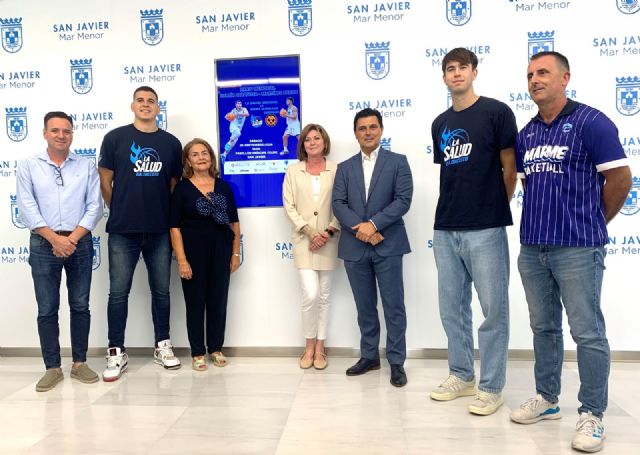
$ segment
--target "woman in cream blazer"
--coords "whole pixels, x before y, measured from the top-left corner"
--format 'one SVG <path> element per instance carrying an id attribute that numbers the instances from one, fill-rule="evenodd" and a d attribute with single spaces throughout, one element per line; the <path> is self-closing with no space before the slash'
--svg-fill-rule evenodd
<path id="1" fill-rule="evenodd" d="M 292 240 L 295 266 L 299 269 L 302 292 L 302 311 L 304 335 L 306 339 L 306 348 L 300 359 L 300 367 L 306 369 L 313 366 L 317 369 L 324 369 L 327 365 L 327 359 L 324 350 L 328 321 L 331 274 L 337 263 L 337 250 L 340 225 L 332 212 L 332 190 L 337 164 L 325 158 L 330 153 L 330 138 L 322 126 L 315 124 L 308 124 L 303 128 L 298 141 L 298 163 L 291 164 L 287 169 L 283 185 L 283 204 L 287 215 L 292 225 Z"/>

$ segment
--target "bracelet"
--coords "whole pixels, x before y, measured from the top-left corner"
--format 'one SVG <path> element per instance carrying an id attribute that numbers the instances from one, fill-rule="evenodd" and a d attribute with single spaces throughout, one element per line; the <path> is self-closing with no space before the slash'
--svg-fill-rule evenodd
<path id="1" fill-rule="evenodd" d="M 233 256 L 240 257 L 241 256 L 240 253 L 232 253 Z"/>
<path id="2" fill-rule="evenodd" d="M 326 230 L 324 231 L 328 233 L 330 237 L 333 237 L 334 236 L 334 232 L 331 230 L 327 228 L 328 229 L 324 229 Z"/>

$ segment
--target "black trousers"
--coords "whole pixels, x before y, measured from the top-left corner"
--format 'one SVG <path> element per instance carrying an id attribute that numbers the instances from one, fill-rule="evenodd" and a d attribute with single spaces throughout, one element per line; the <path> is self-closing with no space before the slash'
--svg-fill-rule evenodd
<path id="1" fill-rule="evenodd" d="M 221 350 L 224 342 L 228 293 L 230 277 L 230 263 L 232 251 L 233 233 L 227 225 L 217 228 L 185 228 L 181 230 L 187 260 L 192 268 L 192 278 L 189 280 L 181 279 L 186 306 L 187 327 L 192 356 L 200 356 Z M 205 326 L 206 328 L 206 347 L 205 344 Z"/>

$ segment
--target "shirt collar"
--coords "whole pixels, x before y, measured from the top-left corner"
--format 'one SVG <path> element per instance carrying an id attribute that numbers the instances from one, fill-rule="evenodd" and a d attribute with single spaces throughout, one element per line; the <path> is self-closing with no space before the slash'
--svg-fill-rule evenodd
<path id="1" fill-rule="evenodd" d="M 380 146 L 374 150 L 374 152 L 373 150 L 369 156 L 368 156 L 363 152 L 361 150 L 361 157 L 362 161 L 375 161 L 377 158 L 380 148 Z"/>
<path id="2" fill-rule="evenodd" d="M 55 166 L 55 163 L 52 162 L 50 158 L 48 153 L 46 149 L 44 151 L 37 155 L 37 158 L 47 163 Z M 68 160 L 75 160 L 78 158 L 77 155 L 70 150 L 66 159 L 65 158 L 65 162 Z"/>
<path id="3" fill-rule="evenodd" d="M 551 123 L 557 122 L 555 121 L 561 117 L 567 116 L 573 113 L 578 106 L 579 103 L 569 98 L 568 97 L 567 102 L 561 111 Z M 538 122 L 545 123 L 541 116 L 539 111 L 534 118 Z"/>

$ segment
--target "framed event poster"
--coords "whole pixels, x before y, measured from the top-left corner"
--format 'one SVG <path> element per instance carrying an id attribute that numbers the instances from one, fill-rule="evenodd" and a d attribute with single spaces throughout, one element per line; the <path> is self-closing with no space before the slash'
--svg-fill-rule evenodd
<path id="1" fill-rule="evenodd" d="M 238 207 L 261 207 L 282 206 L 282 184 L 286 167 L 297 160 L 297 146 L 301 123 L 300 74 L 299 55 L 285 56 L 216 60 L 215 66 L 219 156 L 222 178 L 233 186 Z"/>

